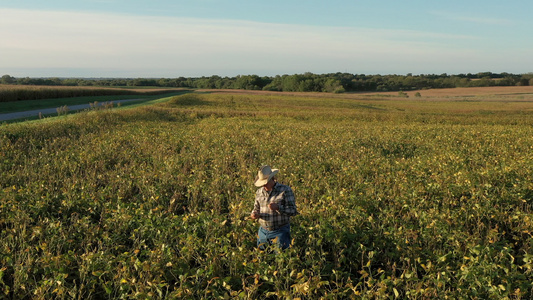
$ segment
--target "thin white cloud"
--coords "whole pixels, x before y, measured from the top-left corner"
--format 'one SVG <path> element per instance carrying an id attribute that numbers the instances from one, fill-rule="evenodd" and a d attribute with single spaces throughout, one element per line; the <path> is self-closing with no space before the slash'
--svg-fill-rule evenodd
<path id="1" fill-rule="evenodd" d="M 355 72 L 392 68 L 401 69 L 401 65 L 408 72 L 416 72 L 417 67 L 431 65 L 437 68 L 445 68 L 456 62 L 474 55 L 474 50 L 462 50 L 458 45 L 478 38 L 465 35 L 439 34 L 421 31 L 389 30 L 365 28 L 327 27 L 262 23 L 247 21 L 196 19 L 192 18 L 150 17 L 110 14 L 55 11 L 38 11 L 7 9 L 0 9 L 0 35 L 2 39 L 0 46 L 0 65 L 9 70 L 39 68 L 79 69 L 124 70 L 124 74 L 151 70 L 153 76 L 165 76 L 170 73 L 188 76 L 236 73 L 266 73 L 274 74 L 309 71 L 318 73 L 349 70 Z"/>
<path id="2" fill-rule="evenodd" d="M 477 16 L 469 16 L 458 13 L 454 13 L 442 11 L 434 11 L 430 14 L 446 19 L 446 20 L 459 21 L 478 24 L 487 25 L 497 25 L 501 26 L 506 25 L 511 25 L 514 23 L 512 20 L 500 18 L 481 17 Z"/>

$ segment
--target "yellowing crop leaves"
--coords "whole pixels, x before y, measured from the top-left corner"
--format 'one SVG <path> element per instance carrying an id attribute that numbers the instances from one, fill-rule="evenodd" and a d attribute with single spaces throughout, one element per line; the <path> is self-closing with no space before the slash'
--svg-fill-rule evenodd
<path id="1" fill-rule="evenodd" d="M 482 107 L 477 103 L 425 99 L 413 100 L 291 96 L 279 93 L 264 94 L 189 94 L 154 106 L 118 111 L 99 111 L 41 121 L 0 126 L 0 208 L 1 290 L 10 298 L 53 297 L 53 292 L 92 298 L 156 296 L 167 298 L 221 298 L 226 297 L 259 298 L 268 293 L 296 298 L 361 297 L 431 298 L 436 297 L 518 298 L 531 296 L 531 236 L 533 113 L 521 111 L 528 102 L 521 102 L 515 111 L 510 101 L 502 113 L 493 100 Z M 274 254 L 255 250 L 256 225 L 247 219 L 253 204 L 255 169 L 266 163 L 281 169 L 278 180 L 294 188 L 299 212 L 292 225 L 293 243 L 289 250 Z"/>

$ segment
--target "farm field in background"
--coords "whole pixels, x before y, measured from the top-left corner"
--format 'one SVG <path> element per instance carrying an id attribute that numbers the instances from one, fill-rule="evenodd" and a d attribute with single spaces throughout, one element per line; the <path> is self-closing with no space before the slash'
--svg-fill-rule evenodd
<path id="1" fill-rule="evenodd" d="M 432 298 L 527 299 L 533 296 L 533 212 L 533 90 L 515 88 L 500 94 L 502 87 L 487 93 L 466 88 L 463 94 L 440 94 L 431 91 L 407 92 L 408 98 L 395 93 L 337 94 L 315 94 L 230 91 L 201 91 L 179 96 L 157 104 L 129 109 L 93 111 L 36 121 L 0 125 L 0 290 L 7 298 L 228 298 L 259 299 L 268 297 L 341 299 L 352 298 Z M 293 247 L 276 255 L 255 250 L 257 224 L 247 218 L 253 206 L 255 172 L 263 163 L 281 169 L 278 180 L 293 187 L 300 215 L 292 219 Z"/>
<path id="2" fill-rule="evenodd" d="M 491 98 L 497 97 L 501 100 L 508 99 L 512 101 L 528 100 L 533 102 L 533 86 L 496 86 L 494 87 L 475 87 L 453 88 L 429 89 L 423 90 L 405 91 L 410 97 L 414 97 L 415 93 L 419 92 L 425 100 L 447 99 L 459 97 L 459 98 L 467 98 L 475 96 L 487 96 Z M 335 94 L 331 94 L 307 92 L 283 92 L 284 95 L 295 95 L 306 96 L 325 97 L 344 98 L 363 99 L 367 96 L 378 97 L 382 96 L 391 97 L 399 95 L 396 90 L 391 92 L 351 92 Z M 242 90 L 199 89 L 198 91 L 212 92 L 216 93 L 261 94 L 269 93 L 272 94 L 273 92 L 264 91 Z"/>
<path id="3" fill-rule="evenodd" d="M 59 98 L 85 97 L 98 96 L 136 95 L 138 96 L 157 95 L 165 93 L 178 92 L 182 91 L 185 89 L 173 88 L 153 88 L 131 87 L 113 87 L 115 88 L 107 87 L 67 86 L 56 86 L 8 85 L 0 84 L 0 103 L 20 101 Z"/>

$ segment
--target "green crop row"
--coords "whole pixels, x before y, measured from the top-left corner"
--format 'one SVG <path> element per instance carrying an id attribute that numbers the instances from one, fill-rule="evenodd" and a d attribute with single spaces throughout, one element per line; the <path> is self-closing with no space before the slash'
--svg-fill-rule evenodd
<path id="1" fill-rule="evenodd" d="M 287 96 L 187 94 L 157 105 L 118 111 L 93 111 L 59 118 L 0 126 L 0 290 L 6 298 L 193 298 L 314 298 L 335 299 L 358 298 L 430 298 L 527 299 L 533 295 L 533 226 L 533 118 L 521 109 L 474 111 L 471 103 L 415 102 L 346 100 Z M 255 248 L 257 224 L 248 219 L 255 191 L 253 179 L 258 167 L 266 163 L 281 169 L 278 180 L 293 187 L 299 212 L 292 222 L 293 246 L 285 251 L 262 252 Z"/>
<path id="2" fill-rule="evenodd" d="M 83 87 L 46 86 L 29 86 L 7 85 L 0 85 L 0 102 L 8 102 L 45 99 L 80 97 L 105 96 L 122 95 L 154 95 L 171 92 L 175 92 L 177 90 L 168 90 L 133 89 L 111 88 Z"/>

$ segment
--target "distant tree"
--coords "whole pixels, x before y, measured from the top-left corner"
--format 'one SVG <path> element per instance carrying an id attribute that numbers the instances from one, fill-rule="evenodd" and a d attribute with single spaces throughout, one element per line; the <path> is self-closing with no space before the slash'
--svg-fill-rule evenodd
<path id="1" fill-rule="evenodd" d="M 79 80 L 74 78 L 67 78 L 69 79 L 65 79 L 62 81 L 62 85 L 71 86 L 77 86 L 79 82 Z"/>
<path id="2" fill-rule="evenodd" d="M 402 91 L 399 91 L 398 94 L 399 97 L 407 98 L 409 97 L 408 94 Z"/>
<path id="3" fill-rule="evenodd" d="M 61 86 L 63 83 L 61 79 L 56 77 L 52 78 L 50 78 L 46 81 L 47 83 L 47 85 Z"/>
<path id="4" fill-rule="evenodd" d="M 172 85 L 172 83 L 170 79 L 166 78 L 162 78 L 157 81 L 157 85 L 161 87 L 171 87 Z"/>
<path id="5" fill-rule="evenodd" d="M 531 80 L 529 80 L 526 78 L 521 78 L 517 83 L 518 86 L 528 86 L 530 81 Z"/>
<path id="6" fill-rule="evenodd" d="M 282 81 L 281 88 L 282 86 L 282 91 L 298 91 L 300 86 L 300 81 L 302 80 L 303 76 L 304 75 L 300 75 L 297 74 L 293 75 L 285 75 L 282 77 Z"/>
<path id="7" fill-rule="evenodd" d="M 426 74 L 414 75 L 410 72 L 406 75 L 373 75 L 342 73 L 315 74 L 307 72 L 302 74 L 286 75 L 277 75 L 273 77 L 253 75 L 241 75 L 234 77 L 222 77 L 215 75 L 208 77 L 197 77 L 187 78 L 183 77 L 154 79 L 140 78 L 91 79 L 71 78 L 64 79 L 56 78 L 15 78 L 9 75 L 2 76 L 0 80 L 2 84 L 39 85 L 90 86 L 149 86 L 203 88 L 222 89 L 235 89 L 281 91 L 320 92 L 370 91 L 384 92 L 389 91 L 407 91 L 431 88 L 478 87 L 491 86 L 510 86 L 517 85 L 522 86 L 533 85 L 533 73 L 521 74 L 483 72 L 454 75 L 443 74 Z"/>
<path id="8" fill-rule="evenodd" d="M 263 90 L 272 91 L 282 91 L 282 77 L 278 75 L 275 76 L 275 77 L 271 79 L 270 83 L 263 87 Z"/>
<path id="9" fill-rule="evenodd" d="M 215 80 L 217 80 L 217 77 L 201 77 L 201 78 L 196 80 L 195 82 L 195 86 L 196 88 L 207 89 L 211 89 L 215 88 Z"/>
<path id="10" fill-rule="evenodd" d="M 131 83 L 132 86 L 157 86 L 157 82 L 155 79 L 151 79 L 137 78 L 138 79 L 134 79 Z"/>
<path id="11" fill-rule="evenodd" d="M 333 92 L 337 94 L 346 92 L 346 91 L 343 86 L 338 86 Z"/>
<path id="12" fill-rule="evenodd" d="M 253 90 L 258 90 L 263 89 L 263 88 L 266 84 L 264 83 L 262 78 L 256 75 L 238 75 L 236 79 L 234 84 L 234 88 L 238 89 Z"/>
<path id="13" fill-rule="evenodd" d="M 301 81 L 300 80 L 299 89 L 301 91 L 309 92 L 311 91 L 315 91 L 315 81 L 312 79 L 306 79 Z"/>
<path id="14" fill-rule="evenodd" d="M 492 86 L 494 83 L 491 79 L 490 77 L 484 77 L 477 81 L 475 81 L 475 86 L 480 87 L 485 87 Z"/>
<path id="15" fill-rule="evenodd" d="M 491 72 L 481 72 L 477 73 L 477 78 L 493 78 L 493 73 Z"/>
<path id="16" fill-rule="evenodd" d="M 12 84 L 16 83 L 16 79 L 15 78 L 11 76 L 6 74 L 1 77 L 1 81 L 0 82 L 3 84 Z"/>
<path id="17" fill-rule="evenodd" d="M 343 87 L 339 79 L 331 78 L 325 82 L 323 89 L 324 92 L 334 92 L 338 90 L 340 92 L 344 92 Z"/>
<path id="18" fill-rule="evenodd" d="M 470 84 L 471 80 L 472 79 L 464 77 L 466 78 L 462 78 L 456 83 L 456 87 L 466 87 L 470 86 Z"/>

